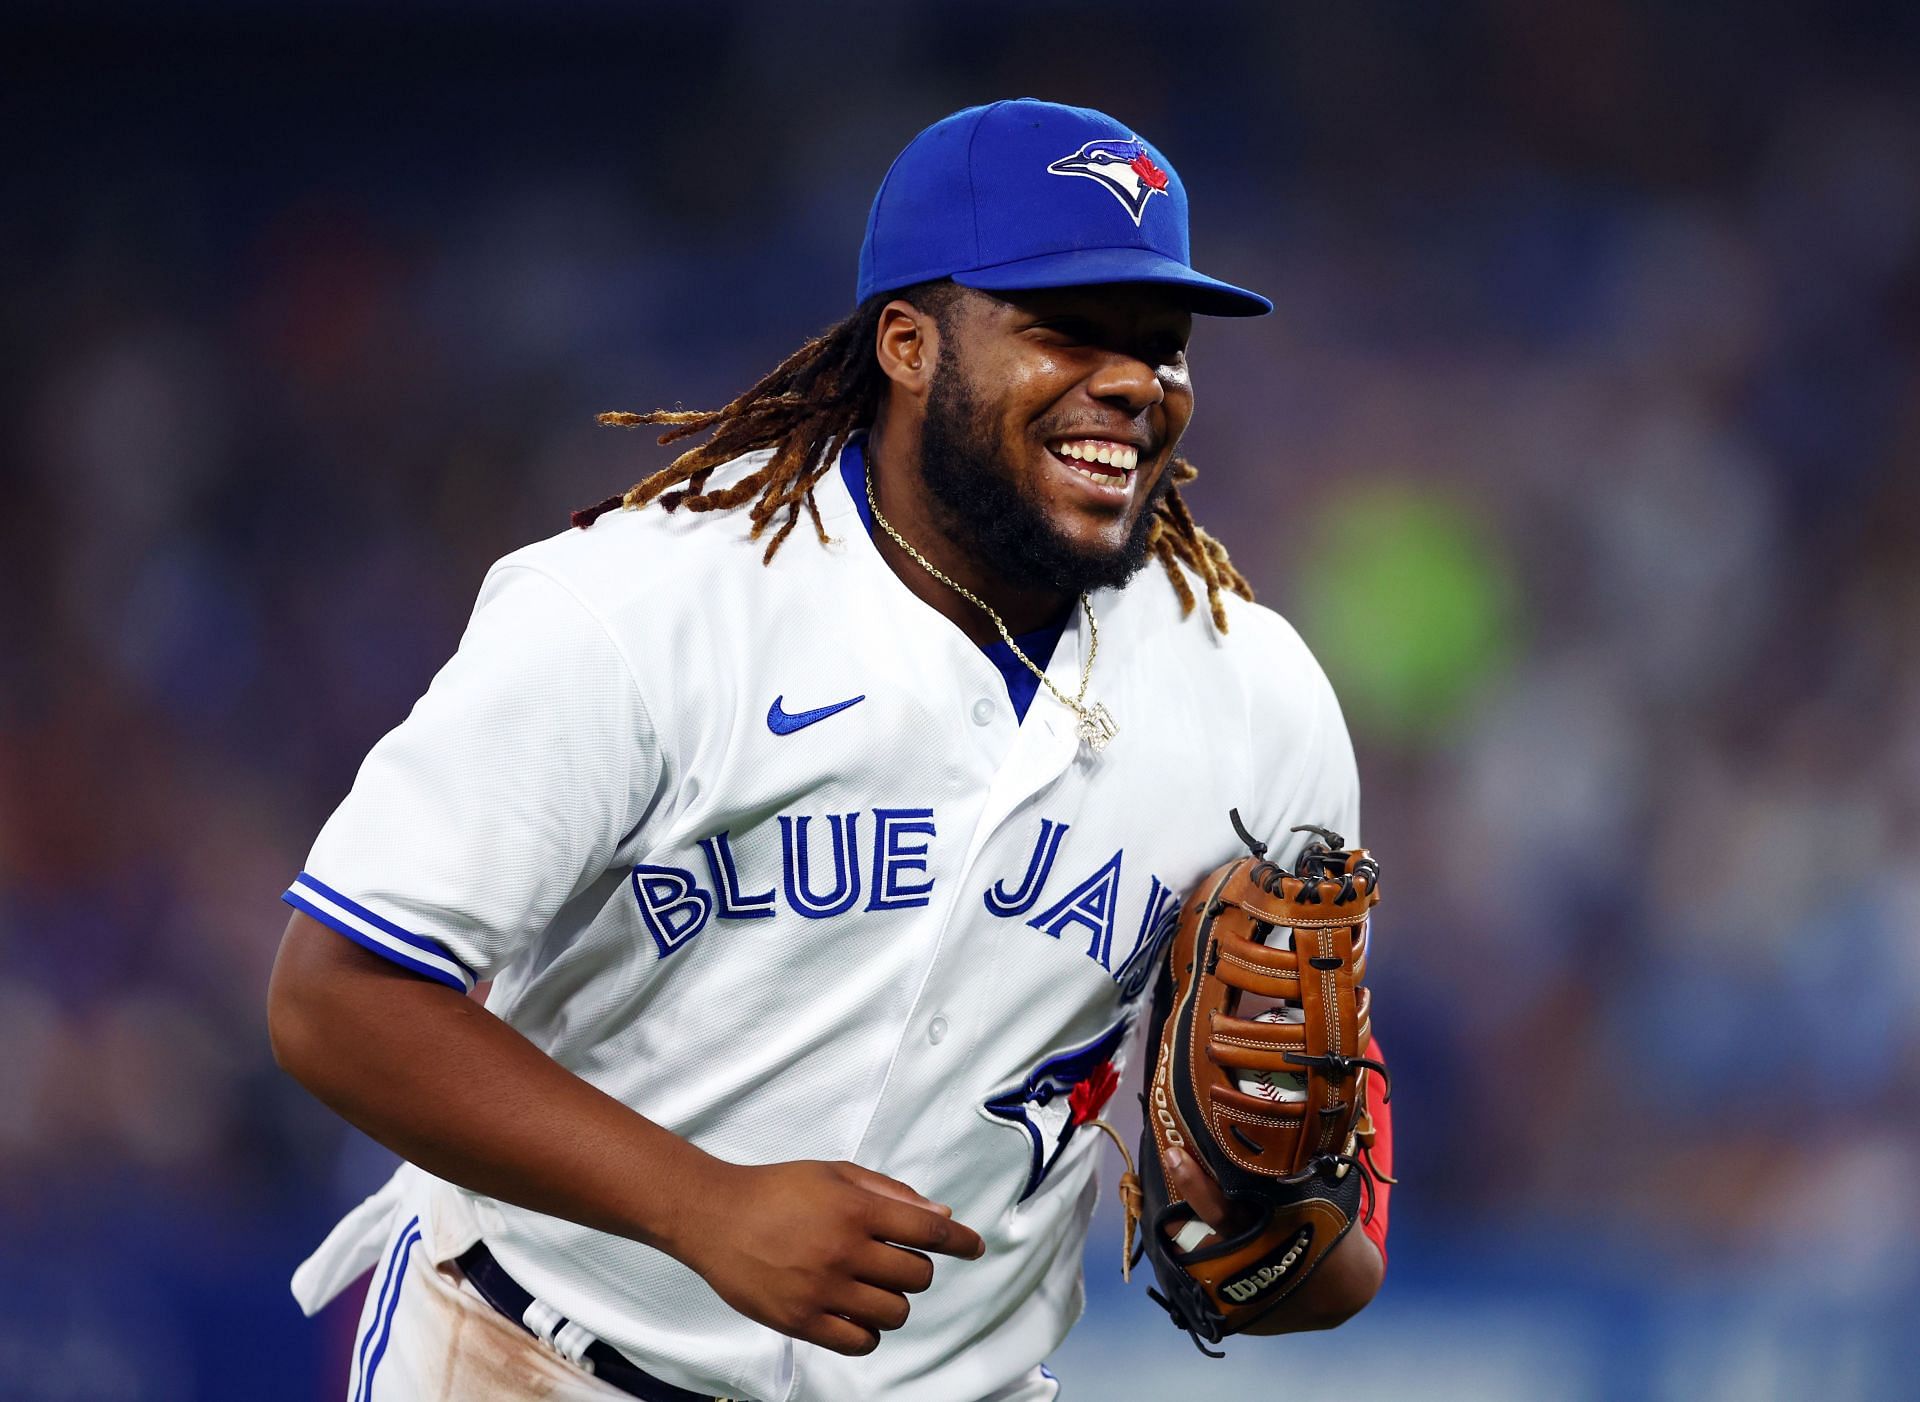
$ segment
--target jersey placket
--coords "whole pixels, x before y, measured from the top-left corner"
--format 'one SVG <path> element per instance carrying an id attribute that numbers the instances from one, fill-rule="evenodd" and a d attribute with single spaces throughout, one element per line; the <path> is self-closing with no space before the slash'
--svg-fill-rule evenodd
<path id="1" fill-rule="evenodd" d="M 976 819 L 916 991 L 883 1081 L 874 1095 L 868 1119 L 852 1155 L 858 1160 L 883 1118 L 883 1110 L 900 1087 L 902 1058 L 918 1048 L 915 1034 L 934 1017 L 942 1019 L 942 1033 L 921 1038 L 937 1050 L 956 1030 L 964 1034 L 936 1055 L 945 1061 L 965 1044 L 964 1028 L 954 1029 L 953 1020 L 964 1012 L 943 1010 L 948 1002 L 965 1003 L 947 995 L 965 994 L 964 981 L 943 990 L 935 978 L 951 960 L 951 932 L 956 919 L 970 917 L 985 885 L 975 871 L 992 837 L 1034 796 L 1068 773 L 1081 746 L 1071 713 L 1043 691 L 1013 735 L 1012 742 L 996 769 L 985 803 Z M 1077 682 L 1084 643 L 1082 626 L 1076 622 L 1064 635 L 1047 670 L 1057 683 Z"/>

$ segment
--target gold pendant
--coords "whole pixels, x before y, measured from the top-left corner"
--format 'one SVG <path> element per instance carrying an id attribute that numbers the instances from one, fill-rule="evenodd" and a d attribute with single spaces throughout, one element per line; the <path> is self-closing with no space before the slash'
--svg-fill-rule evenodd
<path id="1" fill-rule="evenodd" d="M 1117 724 L 1104 706 L 1097 703 L 1089 707 L 1079 708 L 1078 736 L 1097 754 L 1117 735 Z"/>

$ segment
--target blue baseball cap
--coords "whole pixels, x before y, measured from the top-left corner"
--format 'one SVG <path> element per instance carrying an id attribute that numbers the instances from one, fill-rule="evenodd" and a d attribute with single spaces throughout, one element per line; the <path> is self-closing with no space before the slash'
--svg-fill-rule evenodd
<path id="1" fill-rule="evenodd" d="M 1190 264 L 1187 195 L 1166 156 L 1114 119 L 1098 111 L 1023 98 L 963 109 L 922 130 L 897 157 L 874 198 L 860 254 L 856 301 L 944 277 L 964 286 L 992 291 L 1114 284 L 1157 284 L 1183 288 L 1193 312 L 1226 316 L 1262 315 L 1273 310 L 1268 298 L 1196 272 Z"/>

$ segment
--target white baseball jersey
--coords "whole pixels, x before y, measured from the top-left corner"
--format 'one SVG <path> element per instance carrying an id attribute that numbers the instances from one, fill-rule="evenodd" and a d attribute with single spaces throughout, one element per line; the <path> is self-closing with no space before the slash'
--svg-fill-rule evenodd
<path id="1" fill-rule="evenodd" d="M 952 1209 L 986 1241 L 980 1261 L 940 1259 L 906 1326 L 857 1360 L 797 1342 L 732 1312 L 692 1270 L 648 1247 L 430 1181 L 426 1210 L 467 1222 L 524 1288 L 664 1380 L 707 1393 L 754 1399 L 977 1399 L 1017 1385 L 1059 1344 L 1082 1310 L 1081 1260 L 1101 1135 L 1077 1131 L 1109 1098 L 1184 892 L 1238 851 L 1229 808 L 1290 863 L 1309 821 L 1356 836 L 1358 782 L 1345 726 L 1328 682 L 1299 637 L 1272 611 L 1229 597 L 1225 636 L 1198 609 L 1185 617 L 1159 567 L 1091 598 L 1101 637 L 1088 695 L 1115 716 L 1118 737 L 1097 755 L 1077 739 L 1075 714 L 1043 690 L 1020 722 L 994 662 L 898 579 L 873 545 L 841 472 L 816 488 L 831 546 L 797 531 L 768 565 L 740 516 L 624 510 L 509 555 L 490 570 L 460 648 L 404 722 L 375 746 L 287 899 L 380 955 L 459 988 L 493 979 L 488 1006 L 572 1072 L 719 1157 L 741 1163 L 846 1158 L 897 1178 Z M 1076 616 L 1047 667 L 1064 693 L 1077 692 L 1087 638 Z"/>

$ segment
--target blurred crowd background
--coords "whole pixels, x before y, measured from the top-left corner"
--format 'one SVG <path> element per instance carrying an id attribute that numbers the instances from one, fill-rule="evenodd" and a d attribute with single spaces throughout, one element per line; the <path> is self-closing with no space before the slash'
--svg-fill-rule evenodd
<path id="1" fill-rule="evenodd" d="M 1367 834 L 1389 872 L 1377 954 L 1379 1020 L 1396 1069 L 1399 1170 L 1388 1286 L 1377 1306 L 1337 1335 L 1246 1343 L 1210 1364 L 1116 1276 L 1118 1220 L 1103 1209 L 1088 1251 L 1089 1315 L 1055 1363 L 1071 1398 L 1163 1397 L 1200 1382 L 1310 1376 L 1352 1398 L 1849 1398 L 1912 1396 L 1911 1322 L 1920 1306 L 1920 40 L 1920 11 L 1905 4 L 1143 3 L 386 5 L 11 6 L 0 196 L 0 1399 L 337 1398 L 354 1303 L 302 1321 L 284 1277 L 390 1161 L 275 1071 L 262 1012 L 285 886 L 365 753 L 452 651 L 486 564 L 667 458 L 648 438 L 596 427 L 597 410 L 720 403 L 850 305 L 856 247 L 874 185 L 911 133 L 956 106 L 1024 93 L 1105 107 L 1167 150 L 1191 189 L 1200 265 L 1274 296 L 1277 316 L 1198 328 L 1191 503 L 1334 674 L 1361 754 Z"/>

